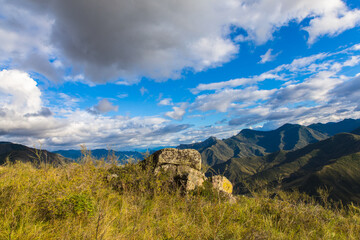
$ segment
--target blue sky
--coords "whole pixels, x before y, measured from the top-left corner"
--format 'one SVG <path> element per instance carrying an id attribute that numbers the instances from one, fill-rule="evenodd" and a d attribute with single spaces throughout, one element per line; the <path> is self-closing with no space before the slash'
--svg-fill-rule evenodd
<path id="1" fill-rule="evenodd" d="M 276 128 L 285 123 L 295 123 L 307 125 L 318 122 L 340 121 L 346 118 L 360 118 L 360 2 L 336 0 L 257 0 L 200 0 L 196 1 L 140 0 L 129 1 L 119 0 L 90 1 L 80 0 L 50 0 L 46 1 L 30 0 L 0 0 L 0 121 L 0 141 L 10 141 L 51 150 L 64 149 L 78 149 L 82 143 L 89 148 L 110 148 L 118 150 L 143 149 L 201 141 L 211 136 L 222 138 L 230 137 L 244 128 L 267 130 Z"/>

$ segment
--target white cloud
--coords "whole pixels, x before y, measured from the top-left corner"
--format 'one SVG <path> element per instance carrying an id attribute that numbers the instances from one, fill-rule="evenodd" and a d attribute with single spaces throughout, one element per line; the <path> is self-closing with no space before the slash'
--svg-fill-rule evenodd
<path id="1" fill-rule="evenodd" d="M 351 59 L 347 60 L 343 65 L 344 66 L 350 66 L 350 67 L 358 65 L 360 62 L 360 56 L 352 56 Z"/>
<path id="2" fill-rule="evenodd" d="M 185 115 L 186 111 L 186 109 L 188 105 L 187 103 L 181 103 L 179 107 L 175 106 L 173 107 L 173 111 L 172 111 L 165 113 L 165 117 L 166 116 L 175 120 L 182 120 L 184 115 Z"/>
<path id="3" fill-rule="evenodd" d="M 283 105 L 289 103 L 296 103 L 300 102 L 309 101 L 323 102 L 329 100 L 330 96 L 328 95 L 330 91 L 339 84 L 343 82 L 340 78 L 334 78 L 336 72 L 324 71 L 300 83 L 291 84 L 285 87 L 278 90 L 270 102 L 276 105 Z"/>
<path id="4" fill-rule="evenodd" d="M 266 128 L 279 126 L 287 122 L 305 124 L 330 121 L 337 121 L 347 118 L 360 118 L 360 102 L 358 98 L 359 93 L 358 88 L 360 78 L 345 74 L 353 71 L 343 72 L 344 67 L 355 69 L 360 60 L 353 45 L 352 47 L 328 53 L 322 53 L 294 60 L 289 64 L 284 64 L 260 75 L 251 77 L 199 85 L 191 91 L 196 95 L 202 91 L 210 91 L 210 93 L 198 95 L 191 105 L 192 110 L 225 112 L 230 119 L 229 125 L 233 127 L 245 127 L 266 125 Z M 277 88 L 266 90 L 260 89 L 258 83 L 267 79 L 271 79 L 271 76 L 277 76 L 274 78 L 285 82 Z"/>
<path id="5" fill-rule="evenodd" d="M 128 94 L 126 93 L 121 93 L 123 94 L 118 94 L 117 97 L 121 99 L 129 97 L 128 96 Z"/>
<path id="6" fill-rule="evenodd" d="M 325 25 L 317 31 L 318 25 L 316 21 L 310 22 L 310 26 L 304 29 L 309 32 L 309 40 L 314 41 L 319 35 L 321 29 L 321 33 L 333 35 L 334 30 L 339 33 L 349 28 L 352 24 L 351 20 L 356 20 L 349 18 L 338 18 L 337 12 L 346 15 L 351 15 L 353 11 L 349 11 L 344 3 L 340 0 L 316 0 L 318 1 L 304 0 L 293 1 L 285 0 L 261 0 L 259 1 L 244 1 L 238 2 L 238 6 L 233 10 L 239 14 L 236 17 L 236 25 L 241 26 L 247 31 L 248 35 L 247 37 L 241 37 L 246 40 L 252 39 L 259 44 L 263 43 L 272 38 L 272 34 L 281 27 L 293 20 L 300 22 L 306 18 L 311 16 L 314 20 L 318 20 Z M 326 24 L 325 19 L 336 21 L 337 25 L 333 26 Z"/>
<path id="7" fill-rule="evenodd" d="M 244 105 L 248 106 L 254 103 L 254 101 L 261 99 L 266 100 L 269 96 L 275 92 L 275 90 L 258 90 L 257 87 L 250 87 L 243 89 L 225 89 L 217 92 L 213 94 L 205 94 L 197 96 L 194 103 L 192 105 L 192 109 L 197 109 L 202 111 L 206 111 L 215 110 L 219 112 L 226 112 L 230 107 L 234 107 L 240 103 L 243 107 Z"/>
<path id="8" fill-rule="evenodd" d="M 317 18 L 312 19 L 309 26 L 304 28 L 309 34 L 308 44 L 313 44 L 318 37 L 325 35 L 334 36 L 339 34 L 360 24 L 360 10 L 356 10 L 350 11 L 344 6 L 340 6 L 333 9 L 329 12 Z"/>
<path id="9" fill-rule="evenodd" d="M 356 51 L 359 50 L 360 50 L 360 44 L 357 44 L 353 46 L 352 49 Z"/>
<path id="10" fill-rule="evenodd" d="M 31 146 L 41 141 L 42 147 L 50 150 L 59 149 L 77 148 L 81 144 L 85 144 L 88 148 L 111 147 L 117 149 L 144 148 L 150 146 L 165 145 L 178 142 L 180 132 L 187 129 L 190 125 L 168 125 L 169 121 L 161 117 L 153 116 L 135 117 L 119 116 L 111 117 L 100 115 L 95 115 L 85 110 L 81 110 L 74 105 L 80 100 L 65 94 L 58 94 L 62 101 L 71 103 L 65 104 L 54 107 L 47 107 L 43 105 L 42 94 L 36 82 L 26 73 L 16 70 L 1 70 L 0 75 L 0 140 L 17 142 Z M 110 103 L 107 99 L 102 99 L 93 109 L 99 112 L 105 112 L 117 110 L 117 107 Z M 168 137 L 158 137 L 163 134 Z M 179 107 L 184 108 L 185 104 L 183 104 Z M 150 133 L 156 133 L 154 136 Z"/>
<path id="11" fill-rule="evenodd" d="M 142 96 L 146 93 L 148 93 L 148 89 L 144 88 L 146 87 L 141 87 L 140 90 L 140 92 Z"/>
<path id="12" fill-rule="evenodd" d="M 289 64 L 282 65 L 275 70 L 280 71 L 285 69 L 290 71 L 293 72 L 307 71 L 312 70 L 312 72 L 316 72 L 316 68 L 312 67 L 312 69 L 309 69 L 309 66 L 314 63 L 327 57 L 329 55 L 325 53 L 320 53 L 318 54 L 312 55 L 307 57 L 303 57 L 301 58 L 295 59 Z"/>
<path id="13" fill-rule="evenodd" d="M 277 58 L 278 53 L 273 55 L 272 54 L 273 49 L 268 49 L 266 53 L 265 54 L 260 56 L 261 59 L 259 63 L 263 63 L 261 64 L 275 60 L 276 56 Z"/>
<path id="14" fill-rule="evenodd" d="M 173 103 L 171 98 L 165 98 L 161 100 L 160 101 L 158 104 L 160 106 L 169 106 L 173 105 Z"/>
<path id="15" fill-rule="evenodd" d="M 71 96 L 64 93 L 60 93 L 56 95 L 55 98 L 60 100 L 57 104 L 61 106 L 63 108 L 73 108 L 77 106 L 77 104 L 82 100 L 76 97 Z"/>
<path id="16" fill-rule="evenodd" d="M 270 72 L 266 72 L 258 76 L 254 76 L 249 78 L 244 78 L 234 79 L 227 81 L 218 82 L 206 84 L 200 84 L 195 88 L 190 90 L 193 94 L 197 94 L 202 91 L 213 90 L 217 90 L 225 88 L 242 86 L 245 85 L 255 84 L 255 83 L 263 81 L 267 79 L 280 79 L 282 78 L 278 75 Z"/>
<path id="17" fill-rule="evenodd" d="M 2 70 L 0 73 L 0 88 L 1 98 L 0 102 L 2 107 L 15 112 L 19 114 L 34 113 L 41 110 L 42 104 L 41 97 L 41 93 L 37 86 L 37 82 L 32 79 L 28 74 L 17 70 Z"/>

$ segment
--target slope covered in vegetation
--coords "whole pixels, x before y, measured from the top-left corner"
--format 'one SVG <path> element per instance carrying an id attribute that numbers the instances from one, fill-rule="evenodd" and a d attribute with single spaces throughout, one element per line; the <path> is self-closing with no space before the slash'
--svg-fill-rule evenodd
<path id="1" fill-rule="evenodd" d="M 324 140 L 339 133 L 357 131 L 355 129 L 360 127 L 360 119 L 346 119 L 337 123 L 331 122 L 325 124 L 319 123 L 308 126 L 304 126 L 296 124 L 286 124 L 277 129 L 269 131 L 260 131 L 249 129 L 244 129 L 236 135 L 229 138 L 220 140 L 214 137 L 211 137 L 202 142 L 190 144 L 182 144 L 177 148 L 182 149 L 190 148 L 197 150 L 201 153 L 203 163 L 212 166 L 223 163 L 231 158 L 240 158 L 258 156 L 262 156 L 282 150 L 288 151 L 295 150 L 302 148 L 309 144 Z"/>
<path id="2" fill-rule="evenodd" d="M 295 192 L 291 194 L 279 191 L 277 195 L 282 197 L 269 198 L 268 192 L 253 192 L 251 196 L 238 196 L 235 203 L 230 202 L 206 187 L 185 195 L 168 185 L 166 179 L 157 179 L 138 164 L 130 164 L 120 167 L 100 161 L 96 161 L 85 156 L 81 163 L 68 163 L 56 168 L 46 163 L 36 167 L 28 163 L 17 163 L 0 166 L 0 239 L 160 239 L 360 239 L 360 209 L 353 205 L 331 209 L 317 204 L 313 199 Z"/>
<path id="3" fill-rule="evenodd" d="M 238 158 L 231 159 L 225 163 L 215 165 L 212 170 L 217 173 L 224 174 L 235 186 L 235 191 L 238 193 L 248 192 L 248 187 L 243 184 L 253 187 L 257 185 L 267 185 L 272 188 L 279 187 L 285 190 L 297 189 L 305 192 L 310 195 L 318 195 L 317 190 L 325 187 L 330 191 L 329 196 L 335 200 L 340 200 L 344 202 L 360 202 L 360 136 L 349 133 L 340 133 L 328 139 L 316 143 L 310 144 L 303 148 L 291 152 L 281 151 L 260 157 Z"/>

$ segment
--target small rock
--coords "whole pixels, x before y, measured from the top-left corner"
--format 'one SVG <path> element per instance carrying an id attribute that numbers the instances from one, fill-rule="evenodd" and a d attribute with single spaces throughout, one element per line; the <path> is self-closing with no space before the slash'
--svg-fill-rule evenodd
<path id="1" fill-rule="evenodd" d="M 118 177 L 118 175 L 116 174 L 111 174 L 107 176 L 107 180 L 110 181 L 113 179 L 119 178 Z"/>
<path id="2" fill-rule="evenodd" d="M 233 189 L 233 185 L 232 184 L 227 178 L 223 176 L 218 175 L 216 176 L 210 177 L 209 179 L 212 184 L 214 188 L 220 191 L 224 192 L 228 194 L 232 194 Z"/>

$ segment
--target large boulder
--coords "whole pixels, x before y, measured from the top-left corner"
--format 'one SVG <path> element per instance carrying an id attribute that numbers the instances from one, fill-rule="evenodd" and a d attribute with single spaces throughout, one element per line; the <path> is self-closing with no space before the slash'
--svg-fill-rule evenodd
<path id="1" fill-rule="evenodd" d="M 171 148 L 166 148 L 156 152 L 152 155 L 154 163 L 158 166 L 170 164 L 180 166 L 188 166 L 199 171 L 201 170 L 201 156 L 199 152 L 195 150 L 191 149 L 186 149 L 182 150 Z"/>
<path id="2" fill-rule="evenodd" d="M 173 182 L 182 187 L 185 191 L 189 191 L 193 190 L 197 187 L 201 187 L 206 180 L 210 181 L 214 189 L 225 193 L 231 195 L 232 193 L 233 187 L 230 181 L 226 177 L 222 176 L 214 176 L 208 179 L 205 176 L 201 171 L 201 156 L 199 152 L 195 150 L 191 149 L 185 149 L 181 150 L 177 149 L 167 148 L 158 151 L 153 154 L 150 158 L 154 167 L 154 173 L 157 174 L 166 173 Z"/>
<path id="3" fill-rule="evenodd" d="M 203 186 L 202 185 L 206 178 L 204 174 L 201 172 L 195 169 L 185 165 L 181 165 L 165 164 L 167 165 L 162 165 L 156 168 L 155 169 L 155 173 L 158 174 L 163 173 L 161 172 L 167 173 L 170 179 L 175 182 L 178 186 L 182 187 L 185 191 L 189 191 L 193 190 L 197 187 Z"/>
<path id="4" fill-rule="evenodd" d="M 189 191 L 193 190 L 197 187 L 201 187 L 206 178 L 205 176 L 201 171 L 201 156 L 199 152 L 195 150 L 191 149 L 185 149 L 183 150 L 168 148 L 157 151 L 151 157 L 153 163 L 155 168 L 154 169 L 155 174 L 159 174 L 163 172 L 167 173 L 170 179 L 182 187 L 185 191 Z"/>

